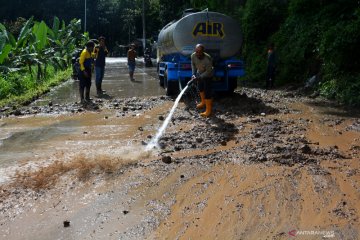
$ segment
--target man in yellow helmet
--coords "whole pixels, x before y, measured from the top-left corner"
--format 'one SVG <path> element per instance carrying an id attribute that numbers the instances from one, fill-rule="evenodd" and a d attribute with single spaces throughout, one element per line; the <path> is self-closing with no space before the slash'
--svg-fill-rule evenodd
<path id="1" fill-rule="evenodd" d="M 199 114 L 204 117 L 209 117 L 212 112 L 212 106 L 213 102 L 212 95 L 212 88 L 213 66 L 212 59 L 210 55 L 204 52 L 205 48 L 202 44 L 197 44 L 195 48 L 195 52 L 191 56 L 192 73 L 193 73 L 192 79 L 197 80 L 200 93 L 201 102 L 197 105 L 197 109 L 201 109 L 206 107 L 205 112 Z"/>

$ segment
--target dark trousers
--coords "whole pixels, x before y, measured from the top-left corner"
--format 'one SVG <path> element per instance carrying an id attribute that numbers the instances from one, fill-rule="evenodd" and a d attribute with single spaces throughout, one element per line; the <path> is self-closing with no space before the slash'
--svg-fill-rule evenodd
<path id="1" fill-rule="evenodd" d="M 211 99 L 213 97 L 212 90 L 212 78 L 201 78 L 198 82 L 198 88 L 200 92 L 205 92 L 205 99 Z"/>
<path id="2" fill-rule="evenodd" d="M 95 68 L 96 76 L 95 82 L 96 84 L 97 91 L 101 91 L 102 89 L 102 81 L 104 76 L 105 68 L 105 67 L 96 66 Z"/>
<path id="3" fill-rule="evenodd" d="M 84 70 L 88 72 L 88 77 L 87 77 L 82 73 L 84 72 L 80 72 L 78 78 L 79 76 L 79 87 L 80 97 L 82 101 L 84 98 L 84 89 L 86 94 L 85 98 L 88 100 L 90 99 L 89 94 L 90 94 L 91 80 L 91 70 Z"/>
<path id="4" fill-rule="evenodd" d="M 270 66 L 269 65 L 267 69 L 266 80 L 266 89 L 269 89 L 274 87 L 275 77 L 275 68 Z"/>

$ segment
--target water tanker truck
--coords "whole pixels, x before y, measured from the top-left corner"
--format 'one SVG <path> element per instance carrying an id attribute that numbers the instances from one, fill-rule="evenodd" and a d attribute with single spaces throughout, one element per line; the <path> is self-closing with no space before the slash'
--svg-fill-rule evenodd
<path id="1" fill-rule="evenodd" d="M 232 93 L 237 86 L 237 78 L 245 75 L 243 61 L 235 58 L 236 54 L 240 51 L 242 44 L 242 35 L 240 27 L 236 21 L 228 16 L 217 12 L 202 11 L 200 12 L 185 12 L 181 19 L 168 23 L 160 32 L 158 38 L 157 60 L 158 62 L 158 73 L 160 85 L 164 87 L 167 95 L 175 95 L 186 86 L 187 82 L 191 79 L 192 73 L 190 56 L 194 51 L 196 44 L 200 43 L 205 46 L 205 51 L 212 56 L 214 67 L 213 90 L 217 92 L 223 91 Z"/>

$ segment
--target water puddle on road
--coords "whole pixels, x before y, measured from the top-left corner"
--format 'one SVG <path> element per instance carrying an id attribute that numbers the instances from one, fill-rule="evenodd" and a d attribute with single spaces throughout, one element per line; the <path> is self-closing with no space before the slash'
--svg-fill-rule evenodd
<path id="1" fill-rule="evenodd" d="M 298 109 L 301 113 L 300 117 L 309 123 L 307 130 L 307 137 L 309 140 L 309 142 L 317 144 L 322 147 L 333 147 L 337 148 L 341 151 L 348 151 L 351 147 L 355 145 L 360 146 L 360 139 L 358 139 L 358 133 L 354 131 L 347 131 L 347 127 L 350 126 L 353 119 L 359 117 L 359 114 L 354 112 L 348 113 L 343 110 L 338 109 L 334 107 L 328 106 L 315 106 L 310 103 L 306 104 L 302 103 L 297 103 L 292 106 L 294 109 Z"/>
<path id="2" fill-rule="evenodd" d="M 105 110 L 101 112 L 88 112 L 79 114 L 57 115 L 38 115 L 19 118 L 10 118 L 0 119 L 0 170 L 2 178 L 0 182 L 5 181 L 10 173 L 14 173 L 18 165 L 27 166 L 30 164 L 36 166 L 47 165 L 55 161 L 69 161 L 75 157 L 81 155 L 89 159 L 99 159 L 103 156 L 111 156 L 115 159 L 129 160 L 144 159 L 155 153 L 155 151 L 145 151 L 145 147 L 142 142 L 147 139 L 156 129 L 162 121 L 159 121 L 159 116 L 165 114 L 172 104 L 171 102 L 165 102 L 149 111 L 123 117 L 118 117 L 119 113 L 113 110 Z"/>

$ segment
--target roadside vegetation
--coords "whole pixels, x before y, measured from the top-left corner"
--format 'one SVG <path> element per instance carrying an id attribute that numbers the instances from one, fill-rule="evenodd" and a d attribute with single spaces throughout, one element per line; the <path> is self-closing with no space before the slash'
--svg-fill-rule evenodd
<path id="1" fill-rule="evenodd" d="M 348 0 L 343 1 L 297 0 L 282 1 L 278 0 L 270 0 L 264 1 L 248 0 L 244 5 L 239 19 L 242 23 L 244 34 L 244 44 L 243 55 L 246 61 L 247 80 L 257 86 L 263 86 L 265 77 L 267 46 L 271 43 L 275 43 L 278 59 L 277 86 L 283 86 L 292 85 L 298 87 L 306 86 L 311 90 L 328 98 L 336 100 L 340 103 L 350 106 L 360 106 L 360 62 L 358 58 L 360 54 L 360 46 L 356 43 L 360 42 L 360 2 Z"/>
<path id="2" fill-rule="evenodd" d="M 182 11 L 187 8 L 206 9 L 226 14 L 238 20 L 243 30 L 243 48 L 239 56 L 246 61 L 246 74 L 245 80 L 250 86 L 263 87 L 265 81 L 267 46 L 271 43 L 275 44 L 278 58 L 277 87 L 290 86 L 301 88 L 308 85 L 309 93 L 315 93 L 349 106 L 360 106 L 360 63 L 359 59 L 360 53 L 360 2 L 352 0 L 323 1 L 319 0 L 266 0 L 262 1 L 252 0 L 177 0 L 175 9 L 173 0 L 131 0 L 111 1 L 91 0 L 87 7 L 88 14 L 86 31 L 94 38 L 105 34 L 112 55 L 119 56 L 125 55 L 127 44 L 142 38 L 142 14 L 144 5 L 146 36 L 148 45 L 155 41 L 160 29 L 169 22 L 181 17 Z M 0 81 L 1 88 L 0 99 L 21 94 L 26 90 L 23 85 L 37 85 L 46 79 L 47 70 L 51 64 L 56 72 L 68 66 L 69 54 L 84 37 L 80 32 L 84 30 L 84 1 L 78 0 L 55 1 L 51 0 L 34 0 L 32 5 L 28 3 L 25 7 L 16 2 L 3 3 L 0 13 L 2 25 L 0 25 L 0 66 L 2 74 Z M 28 84 L 20 84 L 23 80 L 16 81 L 9 75 L 19 67 L 24 74 L 26 67 L 33 82 Z M 52 19 L 54 15 L 61 16 L 69 25 Z M 26 31 L 13 32 L 24 24 Z M 52 29 L 45 26 L 52 21 L 54 22 Z M 82 19 L 82 21 L 70 21 L 74 18 Z M 26 21 L 18 16 L 31 19 Z M 16 37 L 10 37 L 9 32 Z M 53 9 L 50 13 L 47 9 Z"/>
<path id="3" fill-rule="evenodd" d="M 81 33 L 81 24 L 80 20 L 72 20 L 67 26 L 63 20 L 62 22 L 55 16 L 52 28 L 48 27 L 44 21 L 39 22 L 35 21 L 31 18 L 27 20 L 21 18 L 7 27 L 0 23 L 0 106 L 9 105 L 15 106 L 19 104 L 25 104 L 35 99 L 40 95 L 59 83 L 70 78 L 71 73 L 71 58 L 74 51 L 85 43 L 87 35 Z"/>

